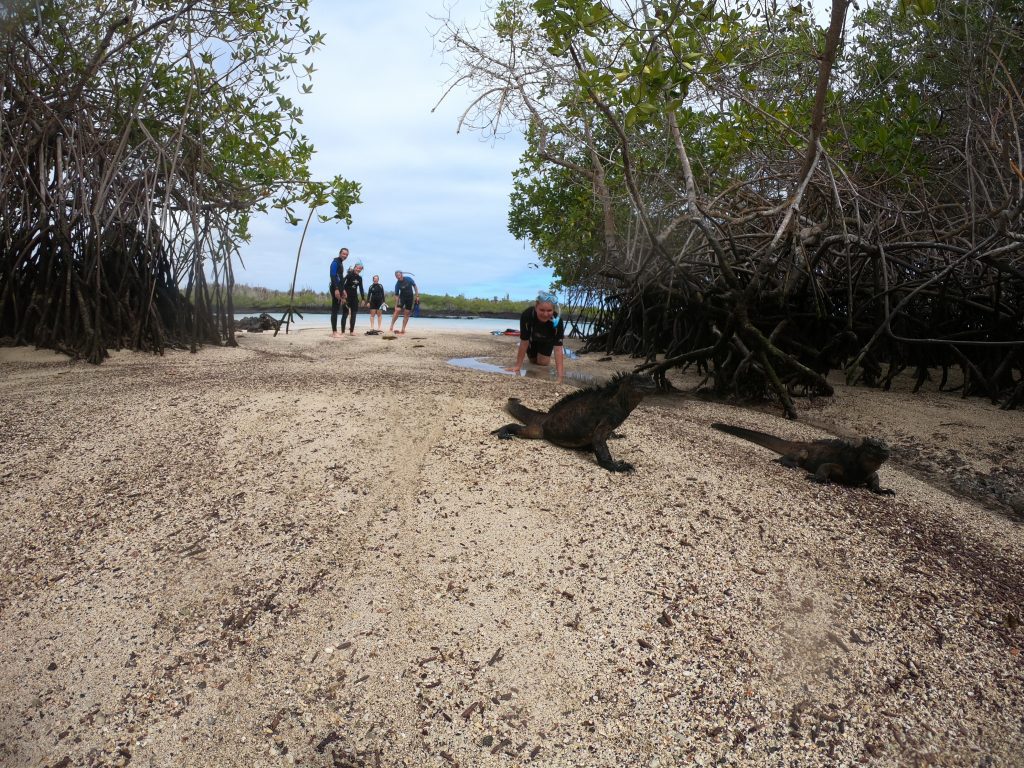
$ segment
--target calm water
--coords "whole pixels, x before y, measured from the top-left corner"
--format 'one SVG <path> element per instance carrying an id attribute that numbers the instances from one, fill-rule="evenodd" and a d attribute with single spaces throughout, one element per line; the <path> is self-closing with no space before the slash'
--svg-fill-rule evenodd
<path id="1" fill-rule="evenodd" d="M 440 318 L 410 317 L 408 329 L 411 333 L 418 328 L 424 330 L 454 330 L 487 333 L 508 328 L 518 329 L 518 319 L 464 318 Z M 330 313 L 305 313 L 302 318 L 294 318 L 290 326 L 291 330 L 300 330 L 310 328 L 330 329 Z M 357 316 L 356 330 L 364 332 L 369 329 L 369 313 L 362 310 Z M 390 323 L 391 313 L 383 318 L 383 329 L 386 333 Z M 236 314 L 236 320 L 250 316 L 259 316 L 259 312 Z M 280 319 L 282 313 L 267 313 L 276 319 Z M 401 317 L 396 327 L 401 328 Z"/>

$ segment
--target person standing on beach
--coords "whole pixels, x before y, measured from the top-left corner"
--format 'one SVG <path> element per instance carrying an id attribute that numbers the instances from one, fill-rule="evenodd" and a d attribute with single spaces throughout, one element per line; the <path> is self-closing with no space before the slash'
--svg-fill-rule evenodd
<path id="1" fill-rule="evenodd" d="M 557 312 L 557 299 L 554 293 L 543 291 L 538 293 L 535 304 L 522 312 L 520 319 L 520 338 L 515 365 L 505 370 L 516 374 L 520 373 L 525 359 L 529 359 L 532 364 L 546 368 L 554 357 L 556 372 L 556 384 L 562 384 L 564 376 L 564 350 L 563 345 L 564 327 Z"/>
<path id="2" fill-rule="evenodd" d="M 353 268 L 348 271 L 343 282 L 343 288 L 345 295 L 345 303 L 343 308 L 341 330 L 343 335 L 347 317 L 349 320 L 349 333 L 353 336 L 359 301 L 363 300 L 365 296 L 361 274 L 363 267 L 362 262 L 356 262 Z"/>
<path id="3" fill-rule="evenodd" d="M 337 327 L 338 314 L 343 302 L 343 286 L 345 273 L 344 268 L 344 260 L 348 258 L 349 248 L 342 247 L 338 252 L 338 256 L 333 259 L 330 266 L 330 291 L 332 302 L 331 318 L 332 338 L 340 338 Z M 341 328 L 344 330 L 344 320 Z"/>
<path id="4" fill-rule="evenodd" d="M 400 336 L 405 333 L 411 312 L 414 306 L 419 303 L 418 287 L 410 275 L 406 275 L 401 271 L 395 271 L 396 282 L 395 291 L 395 310 L 388 333 L 395 333 L 394 328 L 400 313 L 403 313 L 402 330 L 397 332 Z"/>
<path id="5" fill-rule="evenodd" d="M 370 331 L 374 331 L 374 320 L 376 317 L 376 329 L 378 332 L 382 331 L 382 306 L 384 305 L 385 293 L 384 287 L 380 282 L 379 275 L 374 275 L 372 284 L 368 287 L 367 296 L 369 306 L 370 322 Z"/>

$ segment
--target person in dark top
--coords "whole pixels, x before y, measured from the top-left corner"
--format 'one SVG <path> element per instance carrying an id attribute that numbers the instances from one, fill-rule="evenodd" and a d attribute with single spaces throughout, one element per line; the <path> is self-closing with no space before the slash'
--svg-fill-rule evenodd
<path id="1" fill-rule="evenodd" d="M 384 286 L 380 282 L 379 275 L 374 275 L 372 279 L 373 281 L 367 291 L 367 297 L 369 306 L 370 320 L 370 332 L 374 332 L 374 320 L 376 317 L 378 332 L 382 331 L 382 306 L 386 308 L 384 304 L 385 294 Z"/>
<path id="2" fill-rule="evenodd" d="M 520 319 L 520 338 L 515 365 L 505 370 L 516 374 L 520 373 L 525 359 L 529 359 L 532 364 L 547 367 L 554 356 L 556 372 L 556 384 L 562 384 L 564 376 L 564 350 L 563 346 L 564 326 L 557 313 L 556 296 L 552 293 L 543 291 L 538 294 L 535 304 L 522 312 Z"/>
<path id="3" fill-rule="evenodd" d="M 418 288 L 411 276 L 405 274 L 401 271 L 395 271 L 396 282 L 395 289 L 395 310 L 388 333 L 395 333 L 394 328 L 400 313 L 404 313 L 402 330 L 397 332 L 400 335 L 405 333 L 409 318 L 414 305 L 419 302 Z"/>
<path id="4" fill-rule="evenodd" d="M 329 290 L 332 300 L 331 320 L 332 338 L 339 338 L 342 334 L 338 334 L 337 325 L 338 314 L 344 299 L 343 295 L 344 291 L 343 286 L 345 273 L 344 266 L 344 260 L 348 258 L 349 248 L 342 247 L 339 251 L 338 256 L 333 259 L 330 266 L 330 285 Z M 344 321 L 341 328 L 344 329 Z"/>
<path id="5" fill-rule="evenodd" d="M 357 262 L 347 273 L 343 282 L 343 290 L 345 298 L 342 314 L 341 330 L 342 334 L 348 317 L 350 335 L 354 335 L 354 328 L 359 302 L 365 298 L 363 283 L 361 276 L 363 266 L 361 262 Z"/>

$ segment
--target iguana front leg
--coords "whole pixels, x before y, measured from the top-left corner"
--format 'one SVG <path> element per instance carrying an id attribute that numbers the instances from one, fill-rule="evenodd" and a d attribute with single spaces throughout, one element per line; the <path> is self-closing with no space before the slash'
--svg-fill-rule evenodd
<path id="1" fill-rule="evenodd" d="M 889 495 L 896 496 L 895 492 L 891 489 L 884 489 L 880 487 L 880 479 L 877 472 L 873 472 L 867 479 L 866 484 L 869 490 L 874 493 L 880 495 Z"/>
<path id="2" fill-rule="evenodd" d="M 610 472 L 633 472 L 633 465 L 628 462 L 617 462 L 611 458 L 611 453 L 608 449 L 608 444 L 607 439 L 612 430 L 599 428 L 594 431 L 594 439 L 592 444 L 594 448 L 594 454 L 597 458 L 597 463 Z"/>
<path id="3" fill-rule="evenodd" d="M 634 469 L 633 465 L 624 461 L 617 461 L 612 458 L 605 442 L 594 443 L 594 451 L 599 465 L 608 470 L 614 472 L 632 472 Z"/>

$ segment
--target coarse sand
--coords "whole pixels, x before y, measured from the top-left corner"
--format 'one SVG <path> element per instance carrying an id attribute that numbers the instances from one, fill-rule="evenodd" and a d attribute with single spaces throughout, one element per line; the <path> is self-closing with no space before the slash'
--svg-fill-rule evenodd
<path id="1" fill-rule="evenodd" d="M 544 410 L 588 375 L 599 382 L 637 360 L 572 359 L 566 384 L 452 366 L 458 357 L 511 365 L 516 339 L 416 329 L 396 339 L 359 335 L 336 340 L 321 330 L 239 336 L 239 347 L 149 355 L 117 351 L 99 367 L 38 350 L 0 349 L 0 765 L 6 766 L 670 766 L 1024 766 L 1024 446 L 1024 414 L 926 387 L 919 395 L 837 386 L 836 397 L 800 403 L 801 420 L 787 421 L 775 410 L 718 403 L 678 393 L 645 399 L 609 444 L 613 455 L 636 466 L 634 473 L 609 473 L 588 454 L 537 441 L 498 440 L 490 432 L 511 419 L 501 409 L 509 396 Z M 880 476 L 896 497 L 808 481 L 803 472 L 782 467 L 762 448 L 708 428 L 718 420 L 801 440 L 857 433 L 884 438 L 894 449 Z M 682 391 L 697 382 L 669 374 Z"/>

